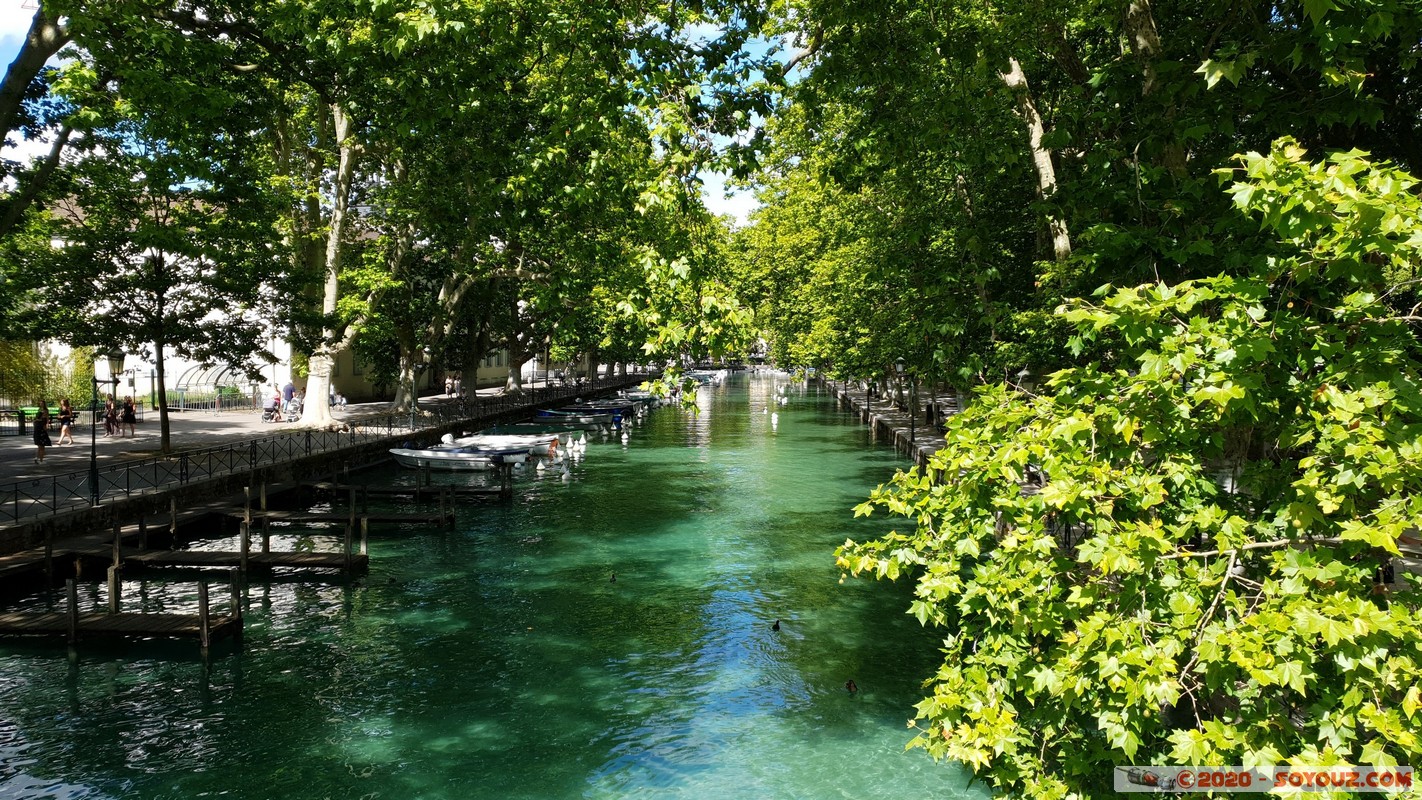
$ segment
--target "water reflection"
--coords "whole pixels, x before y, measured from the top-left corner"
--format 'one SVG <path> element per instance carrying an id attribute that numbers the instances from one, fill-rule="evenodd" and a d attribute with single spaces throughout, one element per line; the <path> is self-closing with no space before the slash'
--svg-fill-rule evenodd
<path id="1" fill-rule="evenodd" d="M 593 443 L 567 483 L 548 471 L 522 474 L 515 503 L 466 505 L 454 530 L 389 525 L 371 530 L 371 573 L 358 582 L 255 581 L 250 586 L 245 644 L 204 664 L 190 643 L 84 646 L 76 663 L 48 646 L 0 644 L 0 797 L 423 797 L 427 798 L 969 796 L 962 773 L 903 750 L 911 707 L 936 659 L 936 637 L 905 616 L 907 587 L 838 581 L 831 550 L 847 536 L 871 536 L 883 522 L 852 519 L 849 509 L 897 463 L 891 451 L 873 449 L 827 398 L 779 377 L 761 376 L 702 393 L 699 413 L 661 408 L 628 435 Z M 125 602 L 154 611 L 195 608 L 192 582 L 125 582 Z M 330 538 L 275 529 L 273 543 L 325 546 Z M 106 603 L 102 588 L 85 587 L 86 604 Z M 853 698 L 842 687 L 852 676 L 862 688 Z M 391 471 L 380 479 L 408 482 L 409 475 Z M 414 508 L 402 500 L 381 508 Z"/>

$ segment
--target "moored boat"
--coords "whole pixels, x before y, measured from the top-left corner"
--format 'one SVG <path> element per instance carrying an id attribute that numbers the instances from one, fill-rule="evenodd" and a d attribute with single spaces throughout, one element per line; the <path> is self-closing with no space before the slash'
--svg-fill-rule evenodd
<path id="1" fill-rule="evenodd" d="M 502 465 L 523 463 L 528 453 L 527 449 L 502 451 L 471 448 L 393 448 L 389 451 L 400 466 L 412 468 L 426 468 L 451 471 L 486 471 Z"/>
<path id="2" fill-rule="evenodd" d="M 609 425 L 620 425 L 622 416 L 618 413 L 608 412 L 597 412 L 562 409 L 545 409 L 535 412 L 535 419 L 544 422 L 574 422 L 584 424 Z"/>
<path id="3" fill-rule="evenodd" d="M 557 433 L 494 434 L 481 431 L 481 433 L 455 438 L 439 449 L 468 447 L 486 449 L 522 448 L 535 455 L 556 455 L 559 438 Z"/>

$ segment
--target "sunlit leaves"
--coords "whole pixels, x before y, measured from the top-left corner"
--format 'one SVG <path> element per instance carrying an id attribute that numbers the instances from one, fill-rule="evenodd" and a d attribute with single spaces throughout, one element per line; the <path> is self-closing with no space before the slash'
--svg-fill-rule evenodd
<path id="1" fill-rule="evenodd" d="M 1111 336 L 1131 370 L 1092 363 L 1049 376 L 1050 392 L 1033 397 L 990 386 L 947 426 L 946 446 L 928 461 L 937 483 L 912 470 L 873 493 L 862 514 L 879 507 L 918 523 L 915 530 L 839 548 L 839 565 L 850 573 L 911 575 L 917 584 L 911 614 L 952 631 L 943 664 L 920 711 L 918 744 L 934 755 L 963 760 L 1015 795 L 1044 796 L 1036 769 L 1087 795 L 1108 786 L 1086 766 L 1119 763 L 1269 763 L 1325 757 L 1353 763 L 1409 763 L 1421 755 L 1422 634 L 1417 580 L 1382 570 L 1422 524 L 1422 469 L 1416 468 L 1421 417 L 1414 331 L 1382 302 L 1422 259 L 1412 242 L 1422 223 L 1410 176 L 1351 152 L 1313 163 L 1295 143 L 1283 140 L 1267 155 L 1250 155 L 1232 193 L 1241 208 L 1287 244 L 1258 255 L 1250 273 L 1114 289 L 1061 307 L 1086 342 Z M 984 706 L 1012 708 L 1013 716 L 982 717 Z M 1029 732 L 1045 745 L 1029 750 L 1016 745 Z"/>

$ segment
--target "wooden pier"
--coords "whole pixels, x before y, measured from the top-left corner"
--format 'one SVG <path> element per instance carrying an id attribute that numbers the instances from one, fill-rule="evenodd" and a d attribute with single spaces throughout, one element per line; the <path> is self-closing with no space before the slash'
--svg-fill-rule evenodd
<path id="1" fill-rule="evenodd" d="M 173 614 L 122 612 L 117 610 L 118 595 L 111 594 L 109 611 L 78 611 L 77 584 L 73 579 L 66 582 L 67 610 L 62 612 L 18 612 L 0 613 L 0 636 L 26 636 L 63 637 L 72 645 L 86 638 L 196 638 L 205 653 L 213 641 L 228 637 L 240 638 L 244 624 L 237 578 L 232 576 L 232 591 L 229 614 L 215 616 L 210 612 L 207 581 L 198 582 L 199 609 L 197 614 Z"/>
<path id="2" fill-rule="evenodd" d="M 284 568 L 359 571 L 368 570 L 369 558 L 365 553 L 358 554 L 330 552 L 267 552 L 245 553 L 233 551 L 167 550 L 163 551 L 136 551 L 123 553 L 123 565 L 139 568 L 161 567 L 212 568 L 235 568 L 240 570 Z"/>
<path id="3" fill-rule="evenodd" d="M 431 499 L 437 500 L 441 493 L 447 492 L 457 497 L 483 497 L 506 498 L 508 494 L 507 490 L 502 488 L 422 485 L 414 486 L 374 486 L 319 481 L 302 483 L 302 488 L 321 492 L 351 494 L 360 497 L 372 496 L 393 497 L 411 497 L 419 501 Z"/>

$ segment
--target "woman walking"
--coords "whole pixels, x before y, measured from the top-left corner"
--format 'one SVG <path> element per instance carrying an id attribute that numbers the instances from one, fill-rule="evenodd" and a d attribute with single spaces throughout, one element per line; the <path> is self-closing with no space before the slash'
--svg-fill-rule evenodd
<path id="1" fill-rule="evenodd" d="M 50 422 L 47 401 L 41 400 L 37 414 L 34 421 L 33 441 L 37 448 L 35 463 L 39 464 L 43 462 L 45 453 L 45 448 L 51 445 L 48 430 Z"/>
<path id="2" fill-rule="evenodd" d="M 119 423 L 118 410 L 113 395 L 108 395 L 105 404 L 104 417 L 106 436 L 112 436 L 119 433 Z"/>
<path id="3" fill-rule="evenodd" d="M 58 445 L 73 444 L 72 427 L 76 416 L 68 398 L 62 398 L 58 412 L 58 419 L 60 430 Z"/>
<path id="4" fill-rule="evenodd" d="M 136 422 L 136 412 L 133 400 L 131 396 L 126 396 L 123 404 L 121 421 L 123 425 L 127 427 L 128 431 L 127 436 L 135 436 L 134 426 Z"/>

